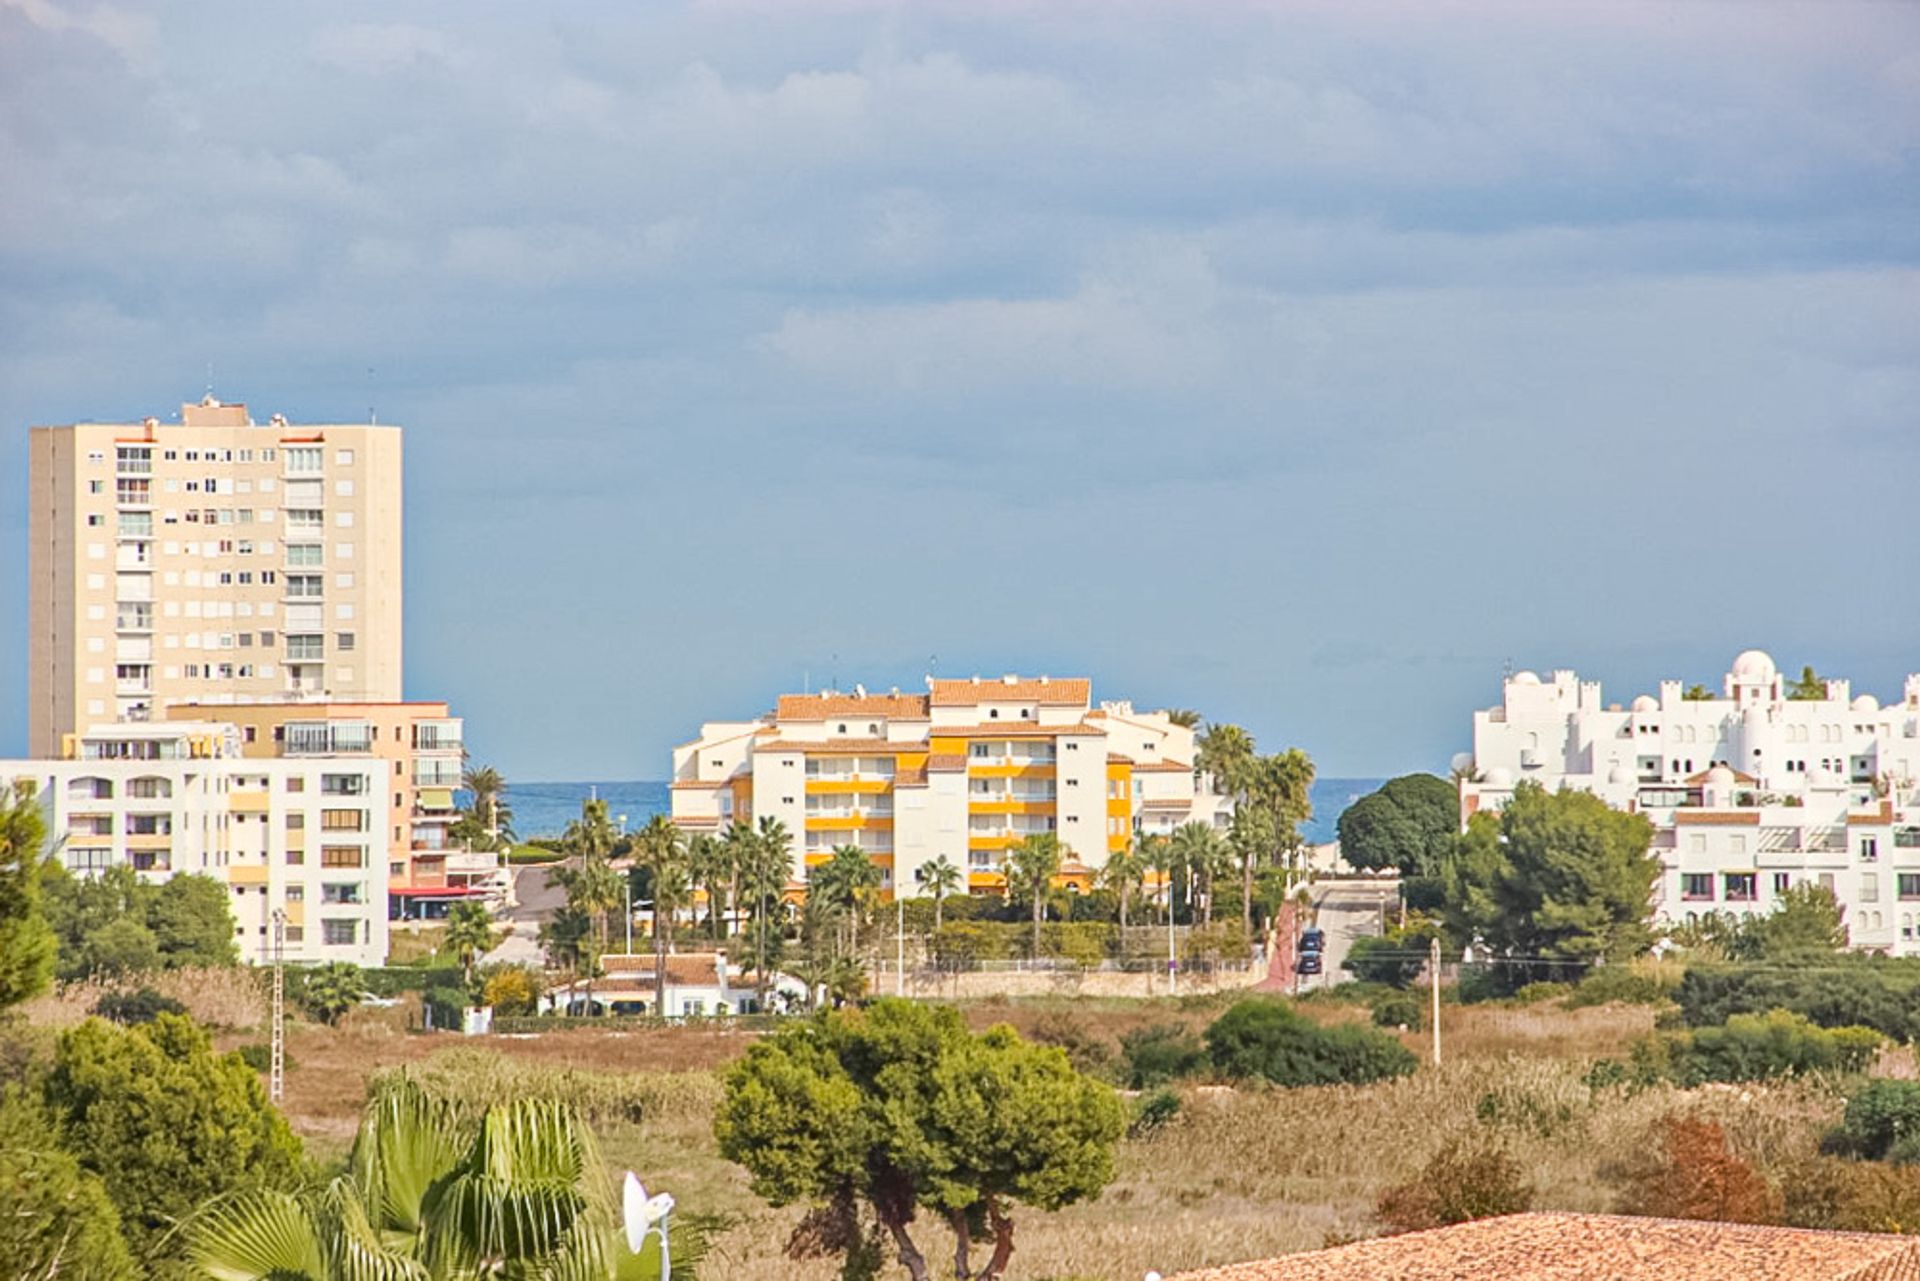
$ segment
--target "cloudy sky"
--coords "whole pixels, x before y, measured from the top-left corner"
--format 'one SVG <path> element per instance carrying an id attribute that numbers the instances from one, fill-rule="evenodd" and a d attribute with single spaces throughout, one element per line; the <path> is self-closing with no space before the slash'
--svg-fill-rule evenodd
<path id="1" fill-rule="evenodd" d="M 1920 663 L 1920 173 L 1920 8 L 1896 4 L 1634 5 L 953 3 L 155 6 L 0 0 L 0 487 L 0 754 L 24 749 L 26 424 L 167 415 L 205 390 L 301 421 L 397 421 L 408 428 L 407 692 L 455 701 L 477 754 L 522 779 L 656 777 L 702 718 L 752 714 L 804 682 L 914 687 L 927 671 L 1092 673 L 1100 693 L 1246 723 L 1266 746 L 1302 745 L 1334 776 L 1446 766 L 1504 665 L 1581 668 L 1624 698 L 1667 675 L 1716 683 L 1736 650 L 1756 644 L 1887 695 Z"/>

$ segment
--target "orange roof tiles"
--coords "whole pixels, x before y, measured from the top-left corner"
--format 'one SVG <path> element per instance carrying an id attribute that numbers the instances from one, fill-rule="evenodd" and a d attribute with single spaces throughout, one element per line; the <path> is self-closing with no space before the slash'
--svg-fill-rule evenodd
<path id="1" fill-rule="evenodd" d="M 1033 702 L 1044 705 L 1085 706 L 1091 701 L 1091 680 L 1086 678 L 1051 679 L 1047 678 L 1019 679 L 1010 682 L 998 678 L 938 679 L 931 681 L 931 706 L 964 706 L 987 702 Z"/>
<path id="2" fill-rule="evenodd" d="M 962 725 L 933 725 L 929 731 L 930 737 L 989 738 L 1020 737 L 1086 736 L 1104 734 L 1104 729 L 1081 722 L 1067 725 L 1044 725 L 1036 722 L 1015 720 L 1004 722 L 992 722 Z"/>
<path id="3" fill-rule="evenodd" d="M 885 739 L 865 738 L 850 738 L 812 741 L 794 740 L 781 738 L 760 742 L 754 750 L 761 753 L 802 752 L 818 754 L 841 753 L 883 754 L 926 751 L 925 742 L 899 742 Z"/>
<path id="4" fill-rule="evenodd" d="M 1736 812 L 1680 808 L 1674 811 L 1674 821 L 1676 825 L 1710 825 L 1733 826 L 1759 825 L 1761 816 L 1758 810 Z"/>
<path id="5" fill-rule="evenodd" d="M 1177 1274 L 1171 1281 L 1810 1281 L 1920 1281 L 1920 1241 L 1903 1236 L 1565 1213 L 1529 1213 L 1482 1220 L 1272 1259 Z"/>
<path id="6" fill-rule="evenodd" d="M 780 720 L 820 720 L 837 716 L 869 716 L 903 719 L 926 719 L 928 715 L 928 696 L 891 693 L 861 695 L 823 692 L 818 694 L 781 695 L 777 703 L 777 714 Z"/>
<path id="7" fill-rule="evenodd" d="M 1891 824 L 1894 820 L 1894 807 L 1890 801 L 1883 801 L 1877 809 L 1869 811 L 1849 811 L 1846 821 L 1849 826 L 1863 826 Z"/>
<path id="8" fill-rule="evenodd" d="M 1159 761 L 1150 763 L 1136 764 L 1134 768 L 1136 772 L 1166 772 L 1189 773 L 1194 772 L 1194 766 L 1176 761 Z"/>
<path id="9" fill-rule="evenodd" d="M 935 753 L 928 756 L 926 767 L 928 772 L 964 772 L 968 767 L 968 760 L 966 756 L 955 753 Z"/>

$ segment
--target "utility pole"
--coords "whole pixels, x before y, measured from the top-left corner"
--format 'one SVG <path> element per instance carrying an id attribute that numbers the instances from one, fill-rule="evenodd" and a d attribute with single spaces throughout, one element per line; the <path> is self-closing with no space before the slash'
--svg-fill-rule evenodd
<path id="1" fill-rule="evenodd" d="M 625 954 L 632 956 L 632 931 L 633 911 L 630 873 L 625 885 Z"/>
<path id="2" fill-rule="evenodd" d="M 1167 891 L 1166 913 L 1167 917 L 1167 938 L 1168 990 L 1170 996 L 1177 996 L 1177 964 L 1173 916 L 1173 901 L 1171 875 L 1169 874 L 1166 887 Z"/>
<path id="3" fill-rule="evenodd" d="M 286 916 L 283 909 L 275 908 L 272 914 L 272 976 L 269 1090 L 270 1102 L 279 1103 L 284 1094 L 284 944 Z"/>
<path id="4" fill-rule="evenodd" d="M 1437 1067 L 1441 1064 L 1440 991 L 1440 976 L 1441 954 L 1439 937 L 1435 936 L 1430 943 L 1431 1020 L 1433 1064 Z"/>

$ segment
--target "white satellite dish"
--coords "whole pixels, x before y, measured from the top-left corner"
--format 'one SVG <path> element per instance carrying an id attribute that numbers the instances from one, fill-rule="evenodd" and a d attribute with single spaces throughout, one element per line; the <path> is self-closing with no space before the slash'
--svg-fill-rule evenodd
<path id="1" fill-rule="evenodd" d="M 630 1171 L 625 1176 L 622 1193 L 622 1214 L 624 1231 L 630 1251 L 636 1254 L 640 1251 L 648 1234 L 657 1231 L 661 1238 L 664 1260 L 667 1240 L 665 1220 L 675 1205 L 675 1200 L 670 1194 L 660 1193 L 649 1198 L 643 1185 L 636 1175 Z"/>

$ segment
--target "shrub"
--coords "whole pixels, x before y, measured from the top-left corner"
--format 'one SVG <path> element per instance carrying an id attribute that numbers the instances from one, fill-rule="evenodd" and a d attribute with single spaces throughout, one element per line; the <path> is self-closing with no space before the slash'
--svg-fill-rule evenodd
<path id="1" fill-rule="evenodd" d="M 1496 966 L 1484 964 L 1467 964 L 1460 967 L 1458 978 L 1454 988 L 1455 998 L 1462 1004 L 1476 1004 L 1501 999 L 1506 996 L 1509 990 Z"/>
<path id="2" fill-rule="evenodd" d="M 1912 1041 L 1920 1030 L 1920 966 L 1911 961 L 1846 956 L 1825 959 L 1819 969 L 1737 969 L 1697 966 L 1688 969 L 1674 995 L 1686 1022 L 1693 1027 L 1722 1024 L 1734 1015 L 1782 1009 L 1802 1015 L 1824 1028 L 1855 1026 L 1872 1028 L 1897 1041 Z"/>
<path id="3" fill-rule="evenodd" d="M 256 1042 L 241 1045 L 234 1051 L 247 1066 L 258 1073 L 267 1073 L 271 1067 L 271 1047 L 269 1043 Z M 292 1071 L 296 1067 L 293 1055 L 283 1049 L 283 1070 Z"/>
<path id="4" fill-rule="evenodd" d="M 60 1278 L 75 1281 L 117 1281 L 140 1274 L 122 1236 L 119 1214 L 99 1178 L 86 1170 L 64 1149 L 43 1111 L 21 1092 L 0 1093 L 0 1207 L 0 1260 L 9 1276 L 24 1278 Z"/>
<path id="5" fill-rule="evenodd" d="M 1886 1158 L 1895 1146 L 1911 1136 L 1920 1135 L 1920 1081 L 1880 1079 L 1871 1081 L 1849 1097 L 1841 1123 L 1826 1139 L 1827 1146 L 1841 1153 L 1872 1160 Z"/>
<path id="6" fill-rule="evenodd" d="M 1106 923 L 1075 922 L 1071 923 L 1048 923 L 1042 927 L 1042 955 L 1059 958 L 1086 968 L 1096 967 L 1105 959 L 1112 947 L 1114 928 Z"/>
<path id="7" fill-rule="evenodd" d="M 932 937 L 932 949 L 936 963 L 941 969 L 962 971 L 974 969 L 983 961 L 1006 959 L 1012 955 L 1018 936 L 1018 930 L 996 922 L 976 921 L 947 921 Z"/>
<path id="8" fill-rule="evenodd" d="M 1351 1023 L 1322 1029 L 1282 1002 L 1257 998 L 1241 1001 L 1222 1014 L 1206 1031 L 1205 1037 L 1214 1065 L 1227 1076 L 1243 1079 L 1260 1078 L 1285 1087 L 1343 1083 L 1360 1084 L 1411 1073 L 1417 1065 L 1416 1057 L 1390 1034 Z"/>
<path id="9" fill-rule="evenodd" d="M 1681 1085 L 1694 1086 L 1709 1082 L 1741 1082 L 1803 1075 L 1812 1072 L 1861 1071 L 1881 1043 L 1878 1033 L 1862 1028 L 1841 1029 L 1846 1035 L 1817 1026 L 1801 1015 L 1778 1010 L 1762 1015 L 1734 1015 L 1721 1027 L 1700 1027 L 1690 1033 L 1654 1034 L 1664 1045 L 1663 1073 Z M 1650 1048 L 1644 1058 L 1649 1063 L 1662 1056 Z"/>
<path id="10" fill-rule="evenodd" d="M 432 987 L 423 995 L 423 1008 L 432 1027 L 437 1030 L 458 1031 L 463 1027 L 464 1012 L 469 1003 L 467 993 L 463 986 Z"/>
<path id="11" fill-rule="evenodd" d="M 1205 1067 L 1207 1060 L 1206 1048 L 1185 1028 L 1176 1024 L 1166 1024 L 1131 1030 L 1121 1037 L 1122 1077 L 1128 1088 L 1146 1089 L 1197 1073 Z"/>
<path id="12" fill-rule="evenodd" d="M 1177 1119 L 1181 1106 L 1180 1097 L 1171 1090 L 1163 1088 L 1142 1096 L 1135 1105 L 1134 1114 L 1127 1131 L 1128 1137 L 1137 1139 L 1152 1135 Z"/>
<path id="13" fill-rule="evenodd" d="M 1910 1231 L 1920 1220 L 1920 1168 L 1818 1156 L 1787 1169 L 1782 1180 L 1784 1192 L 1783 1221 L 1790 1226 L 1828 1230 L 1891 1233 Z"/>
<path id="14" fill-rule="evenodd" d="M 1524 985 L 1515 991 L 1511 999 L 1515 1003 L 1521 1005 L 1532 1005 L 1563 998 L 1570 995 L 1573 990 L 1571 985 L 1559 982 L 1533 982 Z"/>
<path id="15" fill-rule="evenodd" d="M 501 1016 L 529 1015 L 535 1012 L 539 993 L 538 976 L 523 966 L 505 966 L 484 977 L 482 1002 Z"/>
<path id="16" fill-rule="evenodd" d="M 1608 965 L 1594 968 L 1576 986 L 1565 1002 L 1567 1008 L 1572 1009 L 1611 1003 L 1656 1005 L 1668 1000 L 1669 990 L 1653 975 L 1629 966 Z"/>
<path id="17" fill-rule="evenodd" d="M 1371 1014 L 1373 1025 L 1385 1028 L 1403 1027 L 1409 1030 L 1418 1031 L 1423 1027 L 1426 1003 L 1412 993 L 1397 992 L 1373 1001 Z"/>
<path id="18" fill-rule="evenodd" d="M 1420 977 L 1426 967 L 1431 929 L 1424 927 L 1408 930 L 1393 929 L 1383 936 L 1364 936 L 1353 940 L 1341 967 L 1360 981 L 1384 984 L 1396 988 L 1408 988 Z"/>
<path id="19" fill-rule="evenodd" d="M 1781 1208 L 1773 1189 L 1759 1173 L 1729 1150 L 1724 1130 L 1717 1122 L 1672 1114 L 1655 1123 L 1645 1148 L 1646 1157 L 1628 1172 L 1621 1200 L 1623 1213 L 1667 1218 L 1762 1224 L 1779 1222 Z"/>
<path id="20" fill-rule="evenodd" d="M 95 1003 L 94 1012 L 109 1021 L 124 1025 L 148 1023 L 162 1013 L 185 1015 L 188 1009 L 182 1002 L 161 994 L 150 987 L 143 987 L 134 992 L 118 991 L 106 993 Z"/>
<path id="21" fill-rule="evenodd" d="M 1476 1219 L 1522 1212 L 1531 1206 L 1534 1191 L 1516 1160 L 1497 1142 L 1480 1139 L 1451 1141 L 1438 1152 L 1412 1181 L 1386 1189 L 1376 1201 L 1376 1214 L 1391 1231 L 1417 1231 Z"/>
<path id="22" fill-rule="evenodd" d="M 1109 1041 L 1092 1033 L 1081 1023 L 1069 1015 L 1059 1012 L 1050 1012 L 1037 1020 L 1030 1035 L 1034 1041 L 1063 1048 L 1076 1069 L 1084 1072 L 1103 1073 L 1112 1065 L 1113 1049 Z"/>
<path id="23" fill-rule="evenodd" d="M 1237 920 L 1217 921 L 1212 925 L 1191 929 L 1181 943 L 1180 952 L 1183 963 L 1189 966 L 1205 967 L 1225 961 L 1244 962 L 1251 956 L 1251 949 L 1241 922 Z"/>

